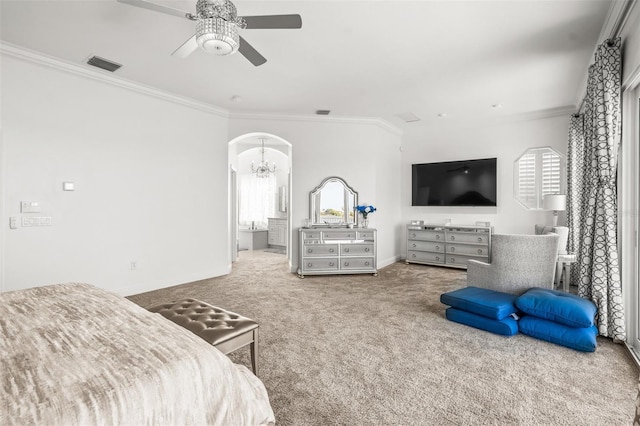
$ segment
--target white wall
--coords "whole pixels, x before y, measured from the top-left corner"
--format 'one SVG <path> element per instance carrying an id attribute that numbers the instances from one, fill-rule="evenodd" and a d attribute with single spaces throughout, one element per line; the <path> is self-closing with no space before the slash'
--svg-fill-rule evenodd
<path id="1" fill-rule="evenodd" d="M 569 116 L 558 116 L 552 118 L 496 123 L 484 125 L 443 125 L 420 137 L 414 136 L 403 141 L 402 164 L 402 222 L 407 223 L 412 219 L 435 223 L 443 223 L 445 219 L 451 219 L 453 224 L 474 224 L 477 220 L 490 221 L 496 233 L 511 233 L 528 234 L 533 233 L 535 223 L 551 223 L 552 212 L 527 210 L 513 199 L 513 163 L 527 148 L 550 146 L 566 157 L 566 150 Z M 411 165 L 415 163 L 423 163 L 497 157 L 497 186 L 498 192 L 497 207 L 411 207 Z M 560 214 L 559 223 L 564 223 L 564 215 Z M 402 246 L 402 255 L 406 257 L 406 247 Z"/>
<path id="2" fill-rule="evenodd" d="M 297 232 L 309 214 L 309 193 L 326 177 L 338 175 L 359 193 L 359 202 L 371 204 L 378 208 L 377 212 L 370 216 L 370 227 L 378 228 L 378 267 L 386 266 L 398 259 L 400 211 L 400 134 L 375 120 L 337 119 L 313 117 L 306 119 L 298 117 L 245 116 L 231 117 L 229 125 L 230 139 L 247 133 L 262 132 L 277 135 L 292 144 L 292 178 L 290 214 L 293 234 L 292 249 L 292 267 L 297 268 L 298 251 Z"/>
<path id="3" fill-rule="evenodd" d="M 210 108 L 197 108 L 166 100 L 161 94 L 154 96 L 89 77 L 96 74 L 60 64 L 49 66 L 52 61 L 35 62 L 5 53 L 2 57 L 2 119 L 3 137 L 2 226 L 8 228 L 9 217 L 52 216 L 53 226 L 4 230 L 2 244 L 4 260 L 0 290 L 4 291 L 69 281 L 87 282 L 122 294 L 129 294 L 228 273 L 230 263 L 227 239 L 227 207 L 219 201 L 227 199 L 227 116 Z M 38 214 L 20 214 L 20 200 L 40 201 L 43 211 Z M 75 192 L 62 192 L 62 181 L 74 181 Z M 131 271 L 130 261 L 137 261 L 137 270 Z"/>

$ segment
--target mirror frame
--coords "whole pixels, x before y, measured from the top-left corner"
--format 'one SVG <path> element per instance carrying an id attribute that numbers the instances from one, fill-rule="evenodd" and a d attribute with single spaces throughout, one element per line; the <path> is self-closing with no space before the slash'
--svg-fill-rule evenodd
<path id="1" fill-rule="evenodd" d="M 317 222 L 316 217 L 316 196 L 329 182 L 337 182 L 343 185 L 344 191 L 348 191 L 353 197 L 353 205 L 350 209 L 354 212 L 353 221 L 353 226 L 358 228 L 358 216 L 355 212 L 355 208 L 358 204 L 358 192 L 348 185 L 344 179 L 336 176 L 332 176 L 324 179 L 322 182 L 309 193 L 309 210 L 310 216 L 308 227 L 341 227 L 346 228 L 350 223 L 348 219 L 349 212 L 345 210 L 346 219 L 343 216 L 343 222 L 338 225 L 332 225 L 330 224 Z"/>

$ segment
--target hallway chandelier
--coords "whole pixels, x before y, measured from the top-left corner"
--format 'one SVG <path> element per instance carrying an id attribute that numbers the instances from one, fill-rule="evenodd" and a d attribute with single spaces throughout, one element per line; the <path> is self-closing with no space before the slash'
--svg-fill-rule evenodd
<path id="1" fill-rule="evenodd" d="M 268 178 L 271 173 L 275 173 L 276 165 L 274 163 L 271 169 L 269 165 L 269 162 L 264 160 L 264 146 L 265 138 L 259 138 L 262 144 L 261 151 L 261 161 L 257 167 L 255 166 L 253 160 L 251 163 L 251 171 L 256 174 L 256 177 L 261 178 Z"/>

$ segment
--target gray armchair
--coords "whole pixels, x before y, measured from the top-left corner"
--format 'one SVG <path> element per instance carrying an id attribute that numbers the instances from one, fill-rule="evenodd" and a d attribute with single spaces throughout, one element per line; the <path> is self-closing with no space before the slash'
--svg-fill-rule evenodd
<path id="1" fill-rule="evenodd" d="M 493 234 L 492 239 L 492 249 L 491 264 L 469 259 L 467 266 L 467 285 L 520 295 L 530 288 L 535 287 L 540 287 L 553 289 L 559 239 L 558 234 L 538 235 L 519 235 Z"/>

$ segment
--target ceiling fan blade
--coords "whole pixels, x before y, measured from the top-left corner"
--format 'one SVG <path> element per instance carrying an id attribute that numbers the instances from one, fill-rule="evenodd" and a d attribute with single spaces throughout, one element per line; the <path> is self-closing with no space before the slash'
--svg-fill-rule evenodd
<path id="1" fill-rule="evenodd" d="M 175 56 L 179 58 L 184 58 L 188 56 L 196 50 L 197 50 L 198 46 L 195 35 L 186 41 L 171 54 L 171 56 Z"/>
<path id="2" fill-rule="evenodd" d="M 239 37 L 239 47 L 238 51 L 248 60 L 255 66 L 259 66 L 265 63 L 267 60 L 245 40 L 241 37 Z"/>
<path id="3" fill-rule="evenodd" d="M 245 16 L 243 17 L 246 22 L 246 29 L 300 29 L 302 26 L 301 16 L 297 14 L 290 14 L 288 15 L 274 15 L 252 16 Z"/>
<path id="4" fill-rule="evenodd" d="M 176 9 L 160 5 L 150 2 L 143 0 L 117 0 L 118 2 L 126 4 L 159 12 L 176 16 L 178 17 L 190 19 L 189 17 L 189 13 Z"/>

